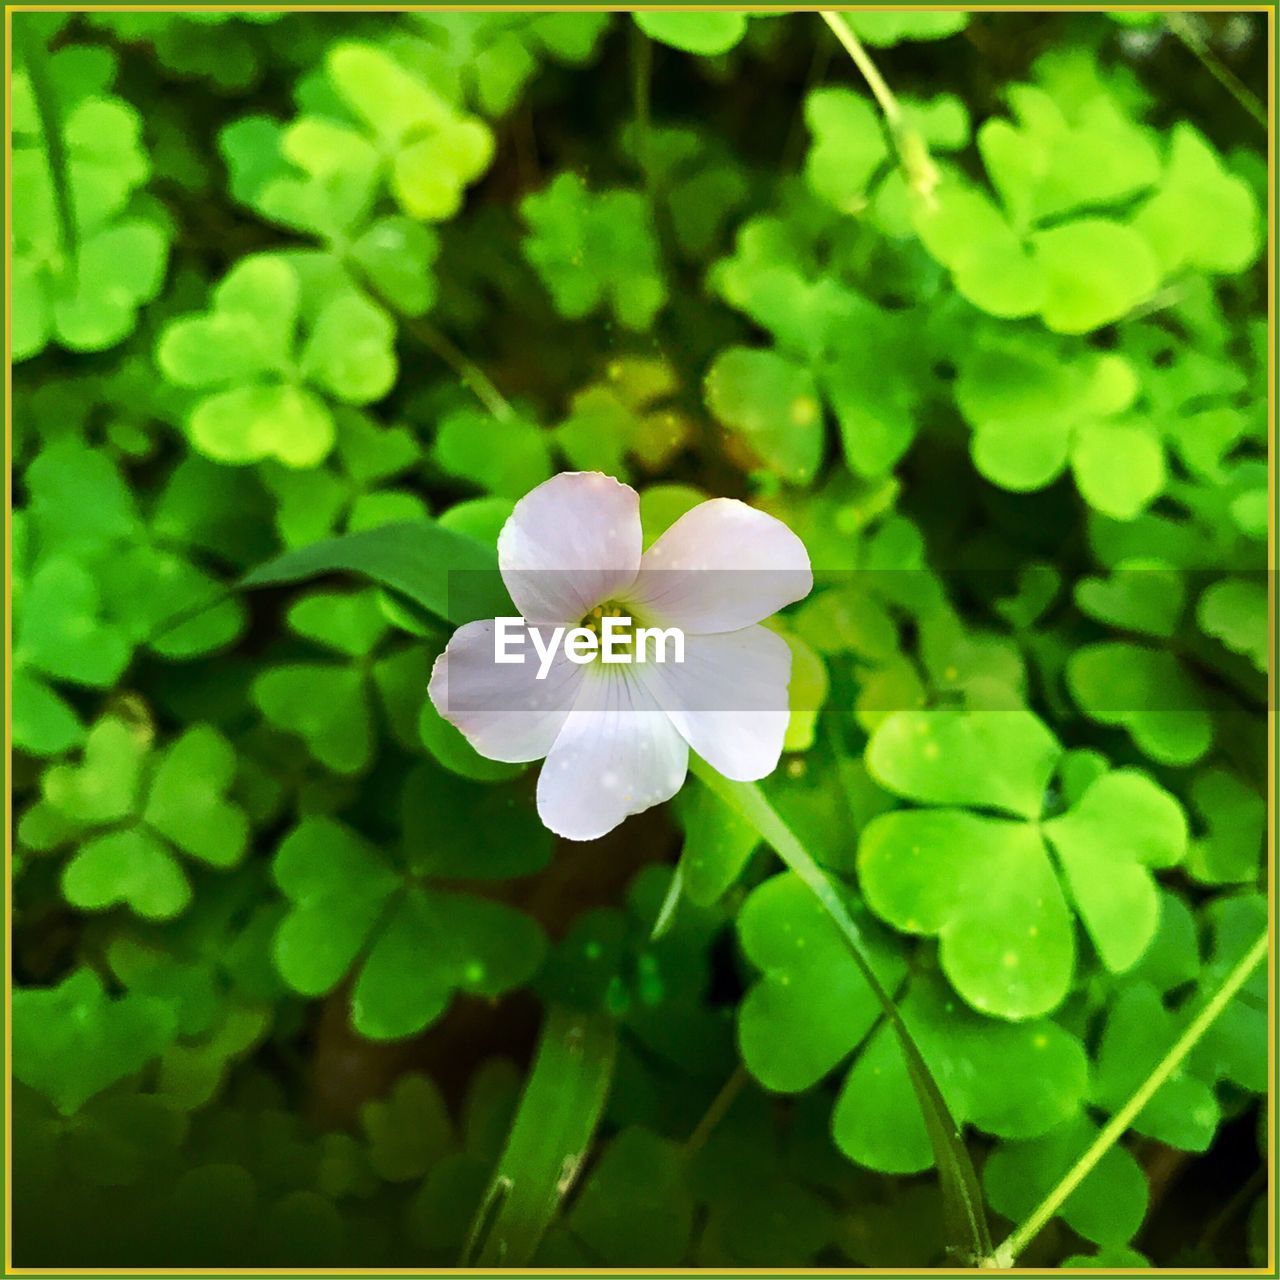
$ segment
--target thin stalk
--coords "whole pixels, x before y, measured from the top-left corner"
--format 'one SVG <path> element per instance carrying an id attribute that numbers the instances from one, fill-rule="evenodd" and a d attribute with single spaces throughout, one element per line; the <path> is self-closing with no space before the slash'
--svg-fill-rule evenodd
<path id="1" fill-rule="evenodd" d="M 820 15 L 858 68 L 882 111 L 909 186 L 930 203 L 940 178 L 922 135 L 908 124 L 899 102 L 843 13 L 821 10 Z"/>
<path id="2" fill-rule="evenodd" d="M 1230 972 L 1219 989 L 1186 1028 L 1143 1084 L 1101 1130 L 1096 1139 L 1029 1217 L 981 1264 L 988 1267 L 1009 1268 L 1110 1149 L 1128 1129 L 1138 1114 L 1184 1060 L 1267 954 L 1269 938 L 1265 931 Z"/>
<path id="3" fill-rule="evenodd" d="M 403 327 L 451 368 L 466 386 L 495 418 L 505 421 L 513 420 L 517 416 L 514 408 L 482 370 L 473 362 L 440 330 L 423 318 L 403 318 Z"/>
<path id="4" fill-rule="evenodd" d="M 76 272 L 78 263 L 78 236 L 70 189 L 68 158 L 63 137 L 61 116 L 49 66 L 49 53 L 42 35 L 34 28 L 35 16 L 24 14 L 24 21 L 13 25 L 13 34 L 22 54 L 45 147 L 54 193 L 54 212 L 60 235 L 61 256 L 55 265 L 55 274 Z"/>
<path id="5" fill-rule="evenodd" d="M 650 38 L 637 26 L 632 26 L 632 88 L 635 130 L 635 154 L 644 179 L 646 189 L 652 202 L 654 181 L 652 143 L 652 110 L 651 105 L 653 50 Z"/>
<path id="6" fill-rule="evenodd" d="M 865 48 L 848 23 L 844 14 L 839 12 L 823 11 L 820 15 L 850 56 L 863 76 L 877 101 L 891 129 L 897 129 L 902 123 L 902 111 L 899 103 Z"/>
<path id="7" fill-rule="evenodd" d="M 723 1119 L 747 1082 L 748 1074 L 740 1064 L 731 1075 L 712 1101 L 684 1145 L 684 1155 L 689 1158 L 703 1147 L 713 1131 Z"/>
<path id="8" fill-rule="evenodd" d="M 1174 35 L 1202 64 L 1248 114 L 1264 129 L 1268 129 L 1268 117 L 1266 107 L 1232 70 L 1214 52 L 1198 28 L 1182 12 L 1169 12 L 1164 16 L 1169 29 Z"/>

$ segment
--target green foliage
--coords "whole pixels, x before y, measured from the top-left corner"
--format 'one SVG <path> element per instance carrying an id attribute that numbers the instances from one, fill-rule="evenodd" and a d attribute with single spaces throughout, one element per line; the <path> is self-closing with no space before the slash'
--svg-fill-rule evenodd
<path id="1" fill-rule="evenodd" d="M 1016 1259 L 1033 1268 L 1265 1264 L 1253 1134 L 1267 1110 L 1267 973 L 1254 970 L 1142 1107 L 1128 1103 L 1267 930 L 1269 404 L 1265 146 L 1249 98 L 1265 96 L 1265 23 L 1255 15 L 911 11 L 842 15 L 887 85 L 891 109 L 816 13 L 20 12 L 12 20 L 13 1255 L 17 1267 L 139 1269 L 500 1267 L 915 1268 L 975 1262 L 1036 1213 L 1116 1116 L 1122 1129 Z M 695 768 L 682 794 L 593 845 L 554 840 L 536 819 L 536 768 L 482 758 L 425 695 L 453 627 L 516 611 L 495 567 L 498 532 L 527 491 L 563 470 L 601 470 L 636 487 L 646 545 L 705 498 L 737 496 L 784 520 L 810 551 L 815 590 L 772 624 L 793 652 L 784 758 L 768 780 L 740 789 Z"/>

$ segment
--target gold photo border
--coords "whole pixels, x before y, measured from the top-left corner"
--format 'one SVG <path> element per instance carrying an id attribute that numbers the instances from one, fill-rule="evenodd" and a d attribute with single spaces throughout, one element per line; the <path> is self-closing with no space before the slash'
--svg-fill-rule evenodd
<path id="1" fill-rule="evenodd" d="M 748 5 L 739 0 L 708 4 L 599 4 L 496 4 L 492 3 L 386 4 L 375 1 L 367 4 L 101 3 L 59 4 L 4 4 L 5 160 L 5 279 L 11 280 L 12 230 L 12 14 L 24 12 L 358 12 L 472 11 L 481 12 L 630 12 L 655 10 L 689 12 L 744 9 L 763 14 L 923 10 L 995 13 L 1097 12 L 1238 12 L 1267 14 L 1267 288 L 1268 376 L 1267 437 L 1269 516 L 1267 548 L 1269 666 L 1267 719 L 1269 796 L 1267 810 L 1268 989 L 1267 1204 L 1267 1266 L 1243 1268 L 1128 1268 L 1120 1269 L 1011 1267 L 1003 1273 L 1024 1275 L 1277 1276 L 1276 1234 L 1277 1064 L 1276 1013 L 1277 729 L 1276 716 L 1277 602 L 1276 579 L 1277 512 L 1276 456 L 1277 410 L 1275 88 L 1277 4 L 1235 4 L 1220 0 L 1197 4 L 1118 3 L 1050 3 L 906 4 Z M 11 1035 L 13 798 L 12 791 L 12 427 L 11 290 L 5 287 L 5 311 L 4 712 L 5 747 L 4 1020 L 4 1275 L 63 1276 L 440 1276 L 459 1275 L 604 1276 L 883 1276 L 984 1275 L 990 1271 L 977 1267 L 899 1268 L 464 1268 L 14 1268 L 12 1258 L 12 1039 Z"/>

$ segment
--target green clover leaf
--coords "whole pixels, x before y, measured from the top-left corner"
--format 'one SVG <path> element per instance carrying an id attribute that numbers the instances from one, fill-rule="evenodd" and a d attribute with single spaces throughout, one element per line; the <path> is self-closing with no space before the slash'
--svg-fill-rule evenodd
<path id="1" fill-rule="evenodd" d="M 855 215 L 865 209 L 870 181 L 890 158 L 889 144 L 876 108 L 869 99 L 843 88 L 833 87 L 814 90 L 805 100 L 805 120 L 815 139 L 806 159 L 806 179 L 819 196 L 841 212 Z"/>
<path id="2" fill-rule="evenodd" d="M 275 525 L 286 547 L 302 546 L 330 535 L 337 526 L 347 532 L 405 520 L 425 519 L 428 511 L 419 497 L 403 488 L 380 488 L 381 483 L 398 478 L 419 460 L 422 448 L 407 427 L 382 427 L 359 410 L 343 406 L 333 411 L 337 432 L 336 448 L 325 466 L 301 471 L 273 461 L 260 464 L 260 478 L 276 499 Z"/>
<path id="3" fill-rule="evenodd" d="M 822 457 L 825 436 L 821 405 L 813 377 L 806 368 L 773 351 L 733 347 L 719 353 L 707 373 L 704 389 L 709 410 L 723 425 L 739 434 L 750 450 L 786 482 L 805 485 L 813 481 Z"/>
<path id="4" fill-rule="evenodd" d="M 185 425 L 195 448 L 219 462 L 241 464 L 274 458 L 292 467 L 314 467 L 332 450 L 336 432 L 332 411 L 319 391 L 343 403 L 364 404 L 381 398 L 396 380 L 396 359 L 392 348 L 393 326 L 384 312 L 352 290 L 342 291 L 304 308 L 303 283 L 296 265 L 283 255 L 261 254 L 241 259 L 214 291 L 211 311 L 170 322 L 157 346 L 157 360 L 166 376 L 176 384 L 209 393 L 195 401 Z M 306 339 L 297 347 L 297 326 L 302 315 Z"/>
<path id="5" fill-rule="evenodd" d="M 330 992 L 349 972 L 358 971 L 351 997 L 352 1022 L 357 1031 L 372 1039 L 395 1039 L 414 1034 L 442 1016 L 456 991 L 493 996 L 527 981 L 539 964 L 544 944 L 538 927 L 514 909 L 475 897 L 431 888 L 397 871 L 354 832 L 329 818 L 308 818 L 287 835 L 276 855 L 272 874 L 291 907 L 275 935 L 274 960 L 287 983 L 302 995 L 315 996 Z"/>
<path id="6" fill-rule="evenodd" d="M 682 51 L 703 56 L 714 56 L 726 53 L 740 43 L 747 31 L 748 15 L 740 13 L 666 13 L 654 11 L 645 11 L 632 14 L 636 25 L 650 38 Z"/>
<path id="7" fill-rule="evenodd" d="M 1067 992 L 1075 965 L 1070 912 L 1049 851 L 1052 847 L 1072 902 L 1105 965 L 1117 973 L 1132 968 L 1155 936 L 1159 916 L 1158 897 L 1150 869 L 1180 862 L 1187 842 L 1186 820 L 1176 801 L 1137 770 L 1098 773 L 1062 813 L 1040 822 L 1048 784 L 1062 758 L 1059 743 L 1036 717 L 1025 711 L 963 712 L 946 711 L 894 712 L 876 728 L 865 752 L 868 770 L 881 787 L 912 800 L 940 807 L 889 812 L 873 819 L 864 831 L 857 859 L 865 899 L 875 913 L 901 930 L 940 938 L 940 965 L 958 992 L 979 1011 L 1013 1019 L 1033 1017 L 1056 1008 Z"/>
<path id="8" fill-rule="evenodd" d="M 219 869 L 231 868 L 245 856 L 249 824 L 241 809 L 224 798 L 236 774 L 236 754 L 218 732 L 208 725 L 194 725 L 157 757 L 150 758 L 148 739 L 121 720 L 105 717 L 88 732 L 81 762 L 53 765 L 42 778 L 42 800 L 23 817 L 26 841 L 47 849 L 74 840 L 78 846 L 62 872 L 62 892 L 71 905 L 90 912 L 124 905 L 141 917 L 163 921 L 179 914 L 191 903 L 192 889 L 176 852 Z"/>
<path id="9" fill-rule="evenodd" d="M 370 763 L 375 745 L 372 699 L 375 689 L 371 658 L 390 628 L 373 591 L 353 593 L 312 593 L 292 605 L 287 616 L 290 629 L 348 662 L 297 662 L 269 667 L 254 678 L 250 696 L 267 720 L 278 728 L 302 738 L 312 756 L 332 772 L 347 774 L 360 772 Z"/>
<path id="10" fill-rule="evenodd" d="M 403 211 L 412 218 L 435 222 L 450 218 L 460 209 L 465 188 L 487 169 L 493 157 L 493 134 L 481 121 L 456 109 L 423 79 L 401 66 L 391 55 L 374 45 L 343 42 L 331 48 L 325 62 L 326 74 L 336 96 L 366 131 L 384 163 L 386 184 Z"/>
<path id="11" fill-rule="evenodd" d="M 112 1084 L 141 1070 L 170 1042 L 176 1030 L 171 1006 L 161 1000 L 139 995 L 109 998 L 98 975 L 84 967 L 70 974 L 59 986 L 48 988 L 21 988 L 13 992 L 13 1070 L 16 1079 L 47 1096 L 64 1116 L 77 1112 L 88 1100 Z"/>
<path id="12" fill-rule="evenodd" d="M 1066 681 L 1073 698 L 1086 715 L 1101 723 L 1124 727 L 1142 752 L 1157 762 L 1178 765 L 1192 764 L 1207 752 L 1213 740 L 1213 724 L 1198 687 L 1171 653 L 1117 640 L 1091 645 L 1076 650 L 1067 664 Z"/>
<path id="13" fill-rule="evenodd" d="M 692 433 L 691 421 L 671 397 L 680 389 L 676 373 L 665 360 L 639 357 L 623 357 L 609 362 L 603 378 L 572 394 L 569 415 L 554 430 L 556 444 L 572 465 L 583 469 L 600 471 L 625 479 L 631 475 L 631 458 L 646 471 L 660 471 L 674 460 Z"/>
<path id="14" fill-rule="evenodd" d="M 1166 169 L 1157 189 L 1135 214 L 1132 226 L 1148 240 L 1167 276 L 1187 266 L 1216 274 L 1237 274 L 1249 266 L 1261 251 L 1263 245 L 1261 212 L 1247 182 L 1229 171 L 1204 137 L 1192 126 L 1182 122 L 1174 125 Z"/>
<path id="15" fill-rule="evenodd" d="M 368 1140 L 370 1164 L 379 1177 L 392 1183 L 421 1179 L 454 1144 L 453 1128 L 444 1099 L 433 1081 L 419 1074 L 406 1074 L 400 1078 L 387 1098 L 371 1100 L 361 1108 L 361 1126 Z"/>
<path id="16" fill-rule="evenodd" d="M 668 298 L 658 247 L 647 204 L 637 192 L 618 189 L 592 193 L 576 173 L 561 172 L 546 188 L 524 198 L 519 209 L 531 232 L 522 241 L 523 251 L 552 296 L 557 312 L 569 319 L 581 319 L 607 305 L 622 326 L 639 331 L 648 329 Z"/>
<path id="17" fill-rule="evenodd" d="M 1177 629 L 1185 604 L 1186 590 L 1181 574 L 1159 561 L 1123 560 L 1115 565 L 1107 578 L 1083 578 L 1075 586 L 1075 599 L 1082 612 L 1095 619 L 1121 629 L 1161 638 L 1170 638 Z"/>
<path id="18" fill-rule="evenodd" d="M 1259 871 L 1266 826 L 1266 804 L 1262 797 L 1232 772 L 1215 766 L 1198 773 L 1191 783 L 1190 800 L 1205 829 L 1204 834 L 1193 839 L 1188 852 L 1187 865 L 1189 874 L 1202 883 L 1218 885 L 1254 881 Z"/>
<path id="19" fill-rule="evenodd" d="M 1209 586 L 1201 595 L 1196 610 L 1197 621 L 1204 634 L 1216 637 L 1229 649 L 1248 657 L 1259 671 L 1266 672 L 1271 648 L 1267 624 L 1267 591 L 1262 583 L 1244 578 L 1226 578 Z"/>
<path id="20" fill-rule="evenodd" d="M 503 116 L 514 106 L 543 58 L 577 67 L 593 60 L 612 15 L 592 12 L 570 13 L 453 13 L 442 11 L 417 11 L 411 17 L 427 38 L 429 47 L 414 51 L 414 62 L 428 72 L 433 84 L 453 99 L 474 101 L 480 111 L 491 117 Z"/>
<path id="21" fill-rule="evenodd" d="M 1125 205 L 1133 196 L 1151 188 L 1161 176 L 1160 156 L 1147 130 L 1132 121 L 1105 91 L 1086 94 L 1082 102 L 1068 103 L 1035 85 L 1012 85 L 1007 94 L 1016 121 L 989 119 L 976 135 L 986 171 L 1004 206 L 1002 212 L 982 192 L 955 176 L 947 177 L 932 198 L 914 197 L 911 215 L 925 248 L 951 272 L 958 292 L 982 310 L 1005 319 L 1039 314 L 1048 328 L 1059 333 L 1086 333 L 1118 320 L 1155 293 L 1164 272 L 1146 237 L 1116 216 L 1107 218 L 1094 211 Z"/>
<path id="22" fill-rule="evenodd" d="M 964 29 L 968 24 L 971 15 L 959 12 L 904 11 L 892 12 L 849 12 L 846 19 L 857 35 L 867 43 L 876 47 L 889 47 L 907 41 L 944 39 Z"/>
<path id="23" fill-rule="evenodd" d="M 133 106 L 109 92 L 115 73 L 114 59 L 104 51 L 69 44 L 48 58 L 48 77 L 60 90 L 57 104 L 46 104 L 61 135 L 57 148 L 62 173 L 54 174 L 53 148 L 43 134 L 32 81 L 25 67 L 15 67 L 13 90 L 14 128 L 41 140 L 37 146 L 14 150 L 13 179 L 24 198 L 15 204 L 13 232 L 13 360 L 20 361 L 40 353 L 52 340 L 73 351 L 100 351 L 117 345 L 136 328 L 139 308 L 156 297 L 163 283 L 170 239 L 164 223 L 130 212 L 130 198 L 150 177 L 150 163 L 141 139 L 142 117 Z M 63 243 L 56 207 L 56 183 L 67 183 L 75 244 Z"/>
<path id="24" fill-rule="evenodd" d="M 893 1032 L 877 1027 L 879 1006 L 838 934 L 800 882 L 790 873 L 773 877 L 751 893 L 738 919 L 744 952 L 764 974 L 742 1003 L 739 1015 L 739 1042 L 744 1064 L 767 1088 L 789 1092 L 804 1090 L 857 1050 L 831 1119 L 832 1133 L 840 1149 L 856 1162 L 881 1171 L 913 1172 L 930 1166 L 931 1150 Z M 966 1010 L 936 978 L 916 978 L 898 1005 L 958 1120 L 1003 1136 L 1026 1137 L 1042 1134 L 1077 1112 L 1086 1089 L 1086 1059 L 1079 1041 L 1045 1020 L 1013 1025 L 984 1019 Z M 900 985 L 906 966 L 888 936 L 866 921 L 865 937 L 879 978 L 892 990 Z M 1025 1087 L 1011 1087 L 1014 1079 L 1025 1080 Z"/>
<path id="25" fill-rule="evenodd" d="M 972 454 L 978 470 L 997 485 L 1020 492 L 1044 488 L 1070 465 L 1082 497 L 1097 511 L 1120 520 L 1132 520 L 1157 498 L 1166 484 L 1165 458 L 1159 437 L 1140 418 L 1128 416 L 1140 388 L 1134 370 L 1124 358 L 1113 354 L 1089 355 L 1078 361 L 1064 361 L 1063 352 L 1047 341 L 1023 338 L 975 344 L 964 356 L 956 386 L 956 401 L 973 429 Z"/>
<path id="26" fill-rule="evenodd" d="M 1023 1142 L 1004 1142 L 989 1156 L 983 1169 L 983 1185 L 993 1209 L 1015 1222 L 1024 1219 L 1058 1183 L 1097 1136 L 1097 1126 L 1081 1115 L 1041 1138 Z M 1137 1234 L 1148 1208 L 1148 1186 L 1143 1170 L 1131 1152 L 1119 1145 L 1109 1149 L 1062 1205 L 1058 1215 L 1077 1235 L 1104 1246 L 1123 1245 Z"/>
<path id="27" fill-rule="evenodd" d="M 547 434 L 536 423 L 521 417 L 497 418 L 479 410 L 463 407 L 450 412 L 440 421 L 433 450 L 434 459 L 446 472 L 471 482 L 485 492 L 515 499 L 520 497 L 552 475 L 551 452 Z"/>
<path id="28" fill-rule="evenodd" d="M 371 287 L 376 297 L 411 317 L 426 313 L 437 299 L 433 267 L 439 252 L 439 239 L 433 229 L 402 215 L 375 216 L 383 158 L 376 145 L 358 130 L 331 119 L 303 115 L 285 127 L 266 116 L 248 116 L 224 128 L 218 141 L 231 173 L 231 189 L 238 199 L 272 221 L 320 240 L 333 259 L 344 266 L 355 282 Z"/>

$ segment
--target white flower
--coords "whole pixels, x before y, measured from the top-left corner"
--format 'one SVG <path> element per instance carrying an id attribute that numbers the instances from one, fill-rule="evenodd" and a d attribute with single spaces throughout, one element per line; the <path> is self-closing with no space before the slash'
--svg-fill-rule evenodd
<path id="1" fill-rule="evenodd" d="M 546 757 L 537 785 L 538 813 L 547 827 L 566 838 L 585 840 L 602 836 L 628 817 L 675 796 L 686 776 L 689 747 L 726 777 L 742 781 L 762 778 L 777 766 L 788 720 L 789 646 L 760 622 L 810 591 L 813 579 L 807 553 L 799 538 L 778 520 L 734 499 L 711 499 L 687 512 L 643 554 L 638 495 L 633 489 L 598 472 L 562 473 L 529 492 L 516 506 L 498 538 L 498 559 L 504 582 L 526 625 L 549 636 L 552 628 L 589 625 L 595 609 L 631 617 L 637 625 L 681 628 L 686 641 L 683 663 L 575 664 L 559 648 L 544 679 L 537 679 L 539 662 L 495 663 L 495 622 L 477 621 L 459 628 L 436 663 L 428 689 L 434 705 L 486 758 L 517 763 Z"/>

